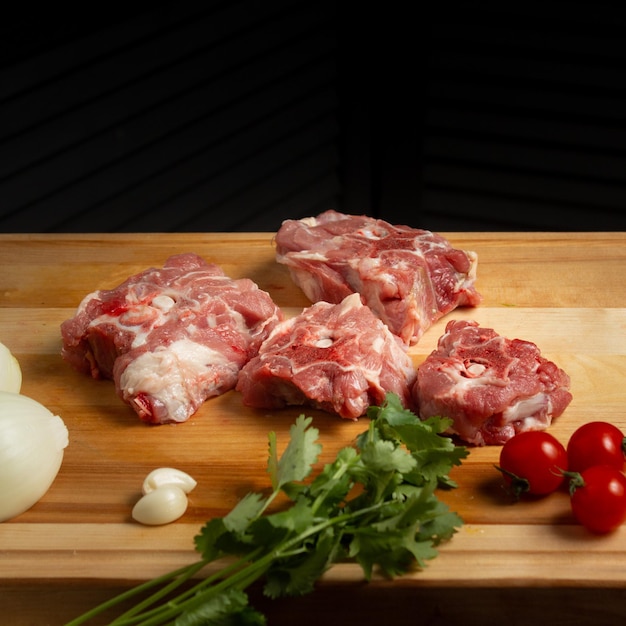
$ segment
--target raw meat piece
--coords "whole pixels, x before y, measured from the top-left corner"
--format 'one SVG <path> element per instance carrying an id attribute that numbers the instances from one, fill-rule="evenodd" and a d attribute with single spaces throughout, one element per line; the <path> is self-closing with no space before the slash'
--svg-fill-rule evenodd
<path id="1" fill-rule="evenodd" d="M 275 237 L 277 261 L 287 266 L 294 281 L 312 302 L 323 301 L 338 303 L 350 293 L 358 292 L 363 300 L 388 327 L 406 343 L 415 344 L 432 323 L 458 306 L 477 306 L 481 299 L 475 288 L 477 255 L 473 252 L 456 249 L 443 237 L 435 233 L 406 226 L 394 226 L 384 221 L 366 216 L 352 216 L 329 210 L 315 217 L 284 221 Z"/>
<path id="2" fill-rule="evenodd" d="M 151 268 L 131 277 L 114 289 L 97 291 L 86 296 L 79 306 L 74 317 L 63 322 L 61 330 L 63 340 L 62 357 L 77 369 L 97 378 L 113 378 L 120 398 L 132 406 L 142 420 L 149 423 L 184 422 L 193 414 L 207 398 L 221 394 L 235 386 L 239 370 L 256 352 L 273 327 L 284 318 L 268 294 L 249 279 L 234 280 L 225 275 L 219 266 L 207 263 L 199 256 L 188 253 L 171 256 L 160 269 Z"/>
<path id="3" fill-rule="evenodd" d="M 244 404 L 257 408 L 275 409 L 291 405 L 309 405 L 349 419 L 356 419 L 365 413 L 370 404 L 379 405 L 384 399 L 386 392 L 395 392 L 406 406 L 411 402 L 411 388 L 415 380 L 415 369 L 406 347 L 361 301 L 358 294 L 351 294 L 338 304 L 319 302 L 303 310 L 301 314 L 276 326 L 257 354 L 241 370 L 236 388 L 242 392 Z"/>
<path id="4" fill-rule="evenodd" d="M 444 333 L 439 339 L 437 348 L 417 368 L 417 380 L 413 388 L 413 397 L 421 419 L 436 415 L 453 419 L 452 431 L 468 443 L 476 445 L 501 445 L 517 433 L 530 430 L 545 430 L 555 418 L 561 415 L 572 399 L 569 376 L 554 363 L 542 357 L 535 343 L 518 339 L 511 340 L 497 334 L 493 329 L 482 328 L 474 321 L 453 321 L 448 322 Z"/>

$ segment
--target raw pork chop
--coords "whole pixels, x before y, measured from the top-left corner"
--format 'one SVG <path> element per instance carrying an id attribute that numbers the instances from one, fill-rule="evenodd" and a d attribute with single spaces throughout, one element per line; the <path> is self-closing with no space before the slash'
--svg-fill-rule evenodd
<path id="1" fill-rule="evenodd" d="M 453 248 L 445 238 L 432 232 L 404 226 L 394 226 L 384 221 L 366 216 L 347 215 L 331 210 L 314 217 L 284 221 L 275 237 L 277 261 L 287 266 L 294 281 L 312 302 L 323 301 L 338 303 L 350 293 L 357 292 L 378 317 L 407 344 L 415 344 L 434 321 L 459 306 L 476 306 L 481 299 L 475 288 L 477 257 L 475 253 Z"/>
<path id="2" fill-rule="evenodd" d="M 437 415 L 451 418 L 453 422 L 452 432 L 470 444 L 481 445 L 502 444 L 519 432 L 530 430 L 544 430 L 562 413 L 571 401 L 570 380 L 567 374 L 552 362 L 542 357 L 535 343 L 518 339 L 511 340 L 499 335 L 492 329 L 482 328 L 474 321 L 450 321 L 438 342 L 438 346 L 418 368 L 417 380 L 413 388 L 413 396 L 421 419 Z"/>
<path id="3" fill-rule="evenodd" d="M 411 400 L 411 388 L 415 380 L 415 369 L 406 347 L 361 301 L 358 294 L 351 294 L 338 304 L 319 302 L 306 309 L 299 315 L 276 326 L 257 354 L 241 370 L 237 387 L 242 393 L 244 404 L 257 408 L 280 408 L 290 405 L 309 405 L 349 419 L 355 419 L 363 415 L 371 404 L 381 404 L 387 392 L 395 392 L 406 406 Z"/>
<path id="4" fill-rule="evenodd" d="M 113 378 L 119 396 L 132 406 L 142 420 L 151 423 L 182 422 L 187 420 L 207 398 L 221 394 L 235 386 L 239 370 L 257 351 L 261 343 L 283 316 L 268 294 L 248 279 L 234 280 L 226 276 L 219 266 L 207 263 L 199 256 L 189 253 L 171 256 L 161 269 L 151 268 L 131 277 L 114 289 L 97 291 L 84 297 L 74 317 L 62 323 L 63 357 L 77 369 L 98 378 Z"/>

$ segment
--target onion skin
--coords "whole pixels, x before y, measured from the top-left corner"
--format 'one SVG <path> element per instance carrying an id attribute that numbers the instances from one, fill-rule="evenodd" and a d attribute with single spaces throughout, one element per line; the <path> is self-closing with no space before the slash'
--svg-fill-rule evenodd
<path id="1" fill-rule="evenodd" d="M 11 519 L 31 508 L 48 490 L 54 481 L 61 466 L 65 449 L 69 442 L 68 430 L 61 418 L 36 401 L 26 396 L 15 393 L 0 391 L 0 522 Z"/>

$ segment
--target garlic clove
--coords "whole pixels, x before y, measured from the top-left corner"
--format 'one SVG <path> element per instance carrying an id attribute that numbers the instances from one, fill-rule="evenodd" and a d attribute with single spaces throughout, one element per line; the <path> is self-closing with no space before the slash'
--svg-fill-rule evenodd
<path id="1" fill-rule="evenodd" d="M 149 493 L 162 486 L 169 485 L 174 485 L 179 487 L 187 494 L 193 490 L 197 484 L 196 480 L 192 478 L 189 474 L 177 469 L 169 467 L 162 467 L 154 470 L 149 473 L 143 482 L 142 491 L 144 495 Z"/>
<path id="2" fill-rule="evenodd" d="M 188 504 L 187 494 L 178 486 L 169 484 L 159 487 L 142 496 L 132 509 L 132 516 L 135 521 L 147 525 L 162 525 L 171 523 L 180 518 L 186 511 Z"/>

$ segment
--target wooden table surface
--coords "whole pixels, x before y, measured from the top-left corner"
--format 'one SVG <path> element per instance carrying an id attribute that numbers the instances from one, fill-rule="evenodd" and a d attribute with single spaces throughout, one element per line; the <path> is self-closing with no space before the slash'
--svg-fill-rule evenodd
<path id="1" fill-rule="evenodd" d="M 32 509 L 0 526 L 0 615 L 6 624 L 61 624 L 121 589 L 195 559 L 192 538 L 209 517 L 225 514 L 245 492 L 266 488 L 267 433 L 274 429 L 282 442 L 300 407 L 273 413 L 244 409 L 236 391 L 209 401 L 185 424 L 152 427 L 144 424 L 116 396 L 111 381 L 95 381 L 72 370 L 60 357 L 60 323 L 71 315 L 84 295 L 96 289 L 114 287 L 131 274 L 163 262 L 171 253 L 194 252 L 222 266 L 231 277 L 251 277 L 290 315 L 310 304 L 275 259 L 271 233 L 159 234 L 0 235 L 0 339 L 19 359 L 24 378 L 22 391 L 64 418 L 71 437 L 59 475 L 47 494 Z M 509 503 L 495 469 L 500 447 L 475 448 L 453 475 L 460 487 L 441 496 L 464 520 L 464 526 L 424 570 L 391 582 L 377 579 L 365 585 L 356 565 L 344 564 L 333 567 L 310 596 L 269 602 L 252 588 L 252 601 L 268 615 L 268 624 L 311 624 L 321 622 L 428 624 L 494 623 L 525 624 L 537 618 L 553 624 L 620 624 L 626 616 L 626 528 L 604 537 L 591 536 L 573 521 L 565 491 L 540 500 Z M 506 336 L 530 340 L 571 375 L 573 402 L 550 429 L 564 443 L 580 423 L 603 418 L 626 430 L 626 233 L 442 233 L 456 246 L 479 253 L 477 288 L 485 299 L 477 309 L 458 309 L 433 326 L 411 351 L 416 365 L 432 350 L 447 320 L 454 318 L 474 319 Z M 198 481 L 185 516 L 169 526 L 145 527 L 132 522 L 129 514 L 149 470 L 167 464 L 187 471 Z M 324 463 L 366 427 L 364 420 L 353 422 L 309 409 L 320 432 Z"/>

